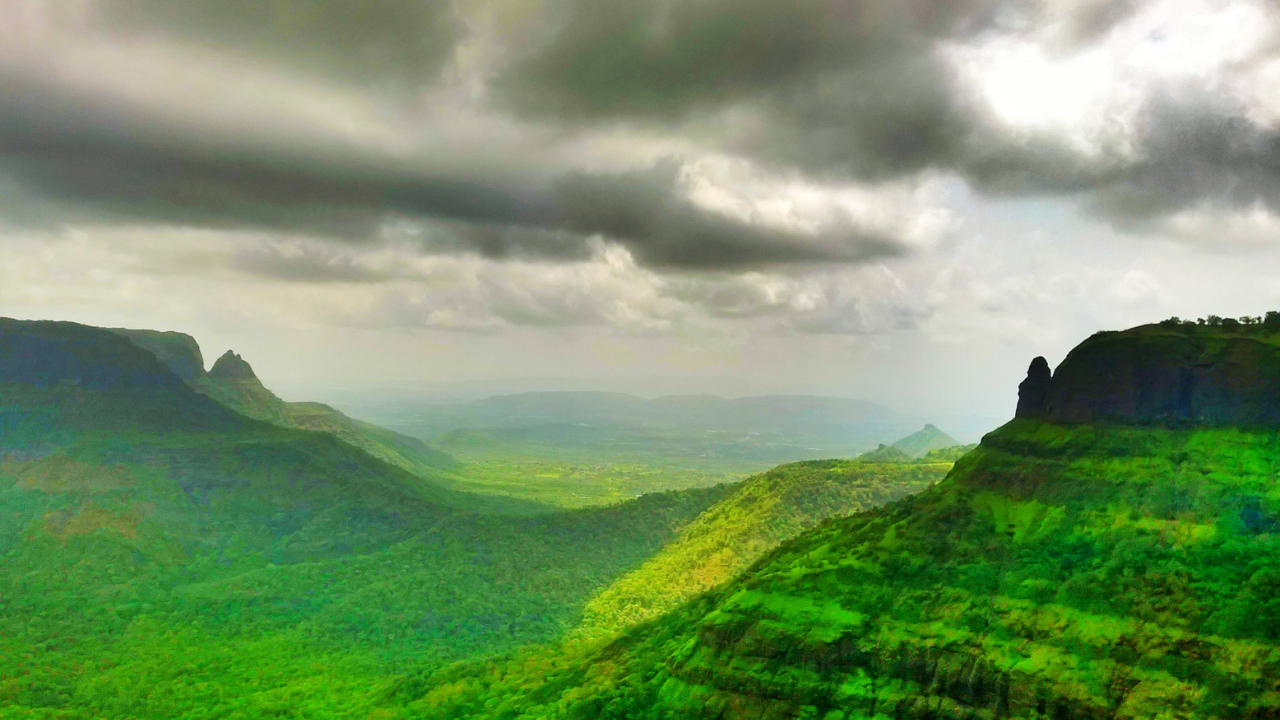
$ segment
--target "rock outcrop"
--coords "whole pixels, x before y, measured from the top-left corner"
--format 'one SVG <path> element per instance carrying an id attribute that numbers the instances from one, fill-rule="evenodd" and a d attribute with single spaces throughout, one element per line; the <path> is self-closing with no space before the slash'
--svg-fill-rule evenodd
<path id="1" fill-rule="evenodd" d="M 1033 362 L 1026 380 L 1020 386 L 1017 416 L 1063 423 L 1203 424 L 1208 425 L 1280 425 L 1280 337 L 1259 327 L 1232 329 L 1197 326 L 1171 327 L 1152 324 L 1120 332 L 1097 333 L 1071 351 L 1048 380 L 1047 363 Z"/>
<path id="2" fill-rule="evenodd" d="M 257 380 L 256 375 L 249 363 L 229 349 L 225 354 L 218 359 L 208 373 L 209 377 L 219 380 Z"/>
<path id="3" fill-rule="evenodd" d="M 174 332 L 164 332 L 151 330 L 113 329 L 112 331 L 127 338 L 139 347 L 152 353 L 173 372 L 189 384 L 205 374 L 204 362 L 200 347 L 193 337 L 184 333 Z"/>
<path id="4" fill-rule="evenodd" d="M 1043 415 L 1052 385 L 1052 374 L 1047 361 L 1043 356 L 1038 356 L 1031 361 L 1026 378 L 1019 385 L 1018 402 L 1015 417 L 1020 418 L 1035 418 Z"/>

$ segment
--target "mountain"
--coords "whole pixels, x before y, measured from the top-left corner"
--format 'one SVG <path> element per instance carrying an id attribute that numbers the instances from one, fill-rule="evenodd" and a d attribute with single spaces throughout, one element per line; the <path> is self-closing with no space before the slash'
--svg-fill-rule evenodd
<path id="1" fill-rule="evenodd" d="M 931 451 L 944 449 L 961 445 L 961 443 L 932 424 L 926 424 L 924 428 L 893 443 L 892 447 L 902 451 L 911 458 L 921 458 Z"/>
<path id="2" fill-rule="evenodd" d="M 731 486 L 652 495 L 621 505 L 552 514 L 529 503 L 468 495 L 389 463 L 328 433 L 304 431 L 246 417 L 195 389 L 196 350 L 175 334 L 151 338 L 172 352 L 158 353 L 119 333 L 75 324 L 0 320 L 0 716 L 89 718 L 257 717 L 316 712 L 363 717 L 369 715 L 369 688 L 410 670 L 423 672 L 460 659 L 552 640 L 570 628 L 588 599 L 661 549 L 699 514 L 732 492 Z M 231 379 L 252 388 L 255 381 L 237 362 Z"/>
<path id="3" fill-rule="evenodd" d="M 200 347 L 194 339 L 182 333 L 145 330 L 115 329 L 113 331 L 153 354 L 174 373 L 195 389 L 240 414 L 283 427 L 327 433 L 384 461 L 416 474 L 430 476 L 442 470 L 457 468 L 457 462 L 447 455 L 432 449 L 418 439 L 353 419 L 324 404 L 307 402 L 287 403 L 276 396 L 260 382 L 249 363 L 229 349 L 206 373 Z"/>
<path id="4" fill-rule="evenodd" d="M 1280 425 L 1280 321 L 1246 325 L 1231 320 L 1232 326 L 1185 323 L 1173 320 L 1123 331 L 1098 333 L 1074 349 L 1050 378 L 1042 358 L 1034 362 L 1022 387 L 1024 398 L 1020 401 L 1017 416 L 1062 423 L 1164 423 L 1207 425 Z"/>
<path id="5" fill-rule="evenodd" d="M 1280 428 L 1268 420 L 1278 371 L 1271 350 L 1280 338 L 1268 327 L 1183 325 L 1178 323 L 1103 334 L 1083 342 L 1052 374 L 1040 358 L 1022 387 L 1018 418 L 986 436 L 942 481 L 921 493 L 868 512 L 832 521 L 781 545 L 739 576 L 661 617 L 594 646 L 547 650 L 483 672 L 440 673 L 413 707 L 418 716 L 437 718 L 1092 718 L 1280 718 L 1280 586 Z"/>

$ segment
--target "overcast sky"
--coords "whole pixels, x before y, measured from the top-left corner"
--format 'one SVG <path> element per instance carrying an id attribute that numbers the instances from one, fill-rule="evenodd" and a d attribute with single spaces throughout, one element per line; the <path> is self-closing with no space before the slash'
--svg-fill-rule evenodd
<path id="1" fill-rule="evenodd" d="M 862 397 L 905 409 L 1009 416 L 1028 360 L 1042 353 L 1054 364 L 1088 333 L 1177 316 L 1259 314 L 1280 304 L 1280 11 L 1274 2 L 1239 0 L 951 0 L 456 0 L 0 0 L 0 315 L 179 330 L 196 335 L 209 360 L 232 346 L 288 399 L 323 398 L 340 389 L 607 389 L 637 392 L 814 393 Z"/>

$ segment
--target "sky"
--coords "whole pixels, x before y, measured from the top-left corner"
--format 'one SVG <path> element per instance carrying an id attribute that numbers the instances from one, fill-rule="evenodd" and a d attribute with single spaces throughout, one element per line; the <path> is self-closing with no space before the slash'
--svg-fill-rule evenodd
<path id="1" fill-rule="evenodd" d="M 867 398 L 907 411 L 1011 416 L 1018 383 L 1035 354 L 1056 362 L 1088 334 L 1170 317 L 1261 315 L 1280 306 L 1280 5 L 1254 0 L 792 0 L 454 0 L 0 0 L 0 315 L 190 332 L 210 359 L 233 347 L 285 398 L 595 389 L 651 395 L 808 393 Z"/>

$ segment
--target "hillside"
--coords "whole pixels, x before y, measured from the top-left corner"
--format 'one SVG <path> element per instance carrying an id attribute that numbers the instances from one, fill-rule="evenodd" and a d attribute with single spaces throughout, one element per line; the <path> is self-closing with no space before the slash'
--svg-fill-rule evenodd
<path id="1" fill-rule="evenodd" d="M 882 443 L 875 449 L 858 456 L 858 461 L 865 463 L 876 464 L 903 463 L 908 463 L 912 461 L 912 457 L 898 447 L 886 445 Z"/>
<path id="2" fill-rule="evenodd" d="M 612 585 L 586 605 L 577 634 L 597 636 L 614 632 L 662 614 L 688 599 L 734 577 L 769 550 L 829 517 L 840 516 L 877 506 L 921 490 L 944 477 L 951 463 L 903 466 L 832 460 L 803 462 L 782 466 L 744 481 L 736 491 L 703 513 L 656 555 Z"/>
<path id="3" fill-rule="evenodd" d="M 668 543 L 687 523 L 732 491 L 728 487 L 649 496 L 623 505 L 566 513 L 493 515 L 517 503 L 457 493 L 324 434 L 290 429 L 244 417 L 196 391 L 156 356 L 116 333 L 73 324 L 0 321 L 0 610 L 0 717 L 173 718 L 198 708 L 209 717 L 260 717 L 301 711 L 289 698 L 332 713 L 360 713 L 369 687 L 395 673 L 550 640 L 569 629 L 585 601 Z"/>
<path id="4" fill-rule="evenodd" d="M 898 449 L 911 458 L 921 458 L 931 451 L 949 448 L 961 445 L 959 441 L 930 423 L 920 430 L 893 443 L 891 447 Z"/>
<path id="5" fill-rule="evenodd" d="M 1257 425 L 1259 405 L 1222 389 L 1265 395 L 1272 381 L 1266 340 L 1245 338 L 1235 329 L 1146 327 L 1083 343 L 1051 376 L 1050 408 L 1093 408 L 1112 423 L 1080 424 L 1021 417 L 990 434 L 938 484 L 920 494 L 869 512 L 830 522 L 782 545 L 735 580 L 603 646 L 535 657 L 493 671 L 440 676 L 414 709 L 425 717 L 548 718 L 1267 718 L 1280 716 L 1280 617 L 1275 598 L 1280 586 L 1280 430 Z M 1193 379 L 1190 412 L 1152 413 L 1153 398 L 1180 394 L 1149 383 L 1147 343 L 1154 335 L 1170 356 L 1171 377 L 1234 377 L 1199 394 Z M 1245 346 L 1260 363 L 1252 368 L 1229 348 Z M 1081 367 L 1106 371 L 1083 384 Z M 1023 401 L 1039 390 L 1024 382 Z"/>

